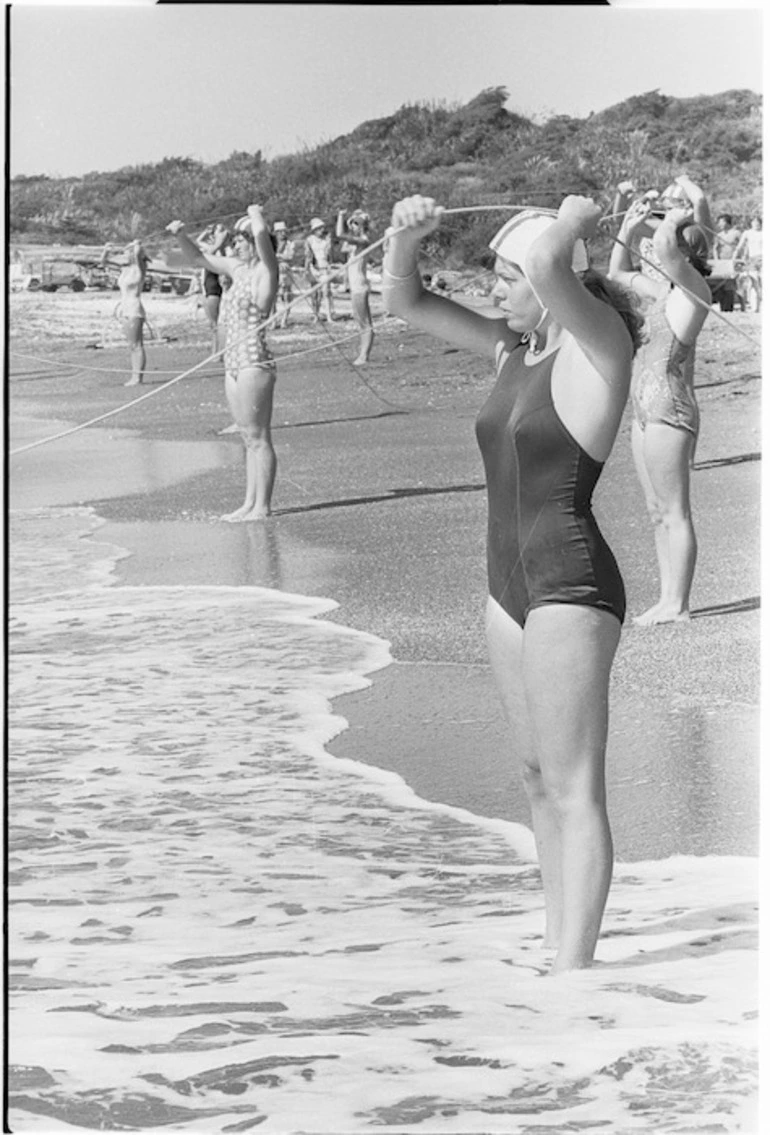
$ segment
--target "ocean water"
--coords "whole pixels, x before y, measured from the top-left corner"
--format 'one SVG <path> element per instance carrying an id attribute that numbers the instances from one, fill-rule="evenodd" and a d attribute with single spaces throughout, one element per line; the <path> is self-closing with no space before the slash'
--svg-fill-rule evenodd
<path id="1" fill-rule="evenodd" d="M 100 541 L 100 519 L 86 508 L 53 508 L 11 514 L 10 745 L 8 768 L 9 1125 L 12 1132 L 79 1130 L 302 1133 L 439 1132 L 486 1135 L 757 1133 L 757 1035 L 756 872 L 751 859 L 684 858 L 617 866 L 595 969 L 546 978 L 539 879 L 528 829 L 421 801 L 397 775 L 329 755 L 324 747 L 345 725 L 330 699 L 366 685 L 389 660 L 387 643 L 323 619 L 334 603 L 255 588 L 117 586 L 113 570 L 124 551 Z"/>

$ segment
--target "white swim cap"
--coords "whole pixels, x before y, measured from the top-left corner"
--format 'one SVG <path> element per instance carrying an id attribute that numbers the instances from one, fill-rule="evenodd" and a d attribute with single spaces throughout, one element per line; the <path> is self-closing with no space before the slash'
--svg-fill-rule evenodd
<path id="1" fill-rule="evenodd" d="M 316 217 L 310 221 L 309 228 L 311 232 L 318 228 L 326 227 L 326 222 L 320 218 Z"/>
<path id="2" fill-rule="evenodd" d="M 527 209 L 512 218 L 502 226 L 489 243 L 489 247 L 498 256 L 516 265 L 524 272 L 526 257 L 532 245 L 557 220 L 557 214 L 554 210 L 538 209 Z M 575 243 L 573 254 L 572 267 L 573 272 L 581 272 L 588 269 L 589 263 L 586 245 L 582 239 L 578 239 Z"/>

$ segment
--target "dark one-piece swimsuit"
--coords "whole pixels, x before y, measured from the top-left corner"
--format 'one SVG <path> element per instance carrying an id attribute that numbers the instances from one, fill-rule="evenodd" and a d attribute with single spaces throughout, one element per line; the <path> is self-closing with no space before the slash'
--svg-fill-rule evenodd
<path id="1" fill-rule="evenodd" d="M 490 594 L 522 628 L 531 609 L 548 604 L 575 604 L 609 611 L 622 622 L 625 614 L 625 590 L 618 566 L 596 523 L 591 506 L 592 493 L 603 468 L 575 440 L 557 415 L 551 395 L 551 376 L 556 353 L 529 367 L 524 361 L 526 348 L 522 345 L 515 348 L 500 370 L 497 382 L 477 418 L 476 433 L 486 472 L 488 500 L 487 564 Z"/>

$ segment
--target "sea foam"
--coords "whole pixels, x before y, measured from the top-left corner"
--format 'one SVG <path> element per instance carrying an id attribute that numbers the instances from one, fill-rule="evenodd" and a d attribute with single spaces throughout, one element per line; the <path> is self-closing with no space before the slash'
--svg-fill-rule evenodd
<path id="1" fill-rule="evenodd" d="M 613 1135 L 756 1132 L 756 882 L 753 860 L 685 857 L 617 867 L 594 970 L 545 979 L 540 882 L 528 829 L 420 800 L 396 774 L 332 756 L 324 747 L 346 724 L 333 710 L 332 698 L 365 686 L 390 659 L 387 642 L 324 619 L 334 602 L 255 588 L 117 586 L 113 569 L 123 551 L 100 541 L 98 517 L 79 507 L 13 514 L 11 537 L 9 835 L 10 982 L 9 1117 L 14 1132 L 89 1129 L 340 1134 L 375 1130 L 537 1135 L 602 1130 Z"/>

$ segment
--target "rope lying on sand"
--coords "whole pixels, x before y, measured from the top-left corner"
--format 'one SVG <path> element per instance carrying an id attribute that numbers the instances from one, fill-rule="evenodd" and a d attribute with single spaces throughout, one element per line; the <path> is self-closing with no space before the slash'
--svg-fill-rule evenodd
<path id="1" fill-rule="evenodd" d="M 168 389 L 183 379 L 200 370 L 209 363 L 223 356 L 226 346 L 170 380 L 134 399 L 87 421 L 55 434 L 9 451 L 9 457 L 13 457 L 38 447 L 66 437 L 107 419 Z M 404 229 L 389 228 L 383 236 L 350 258 L 347 263 L 327 273 L 326 278 L 295 298 L 260 324 L 257 330 L 261 331 L 271 327 L 298 303 L 307 301 L 308 297 L 325 286 L 328 280 L 343 276 L 350 264 L 362 260 L 384 244 L 393 234 Z M 522 204 L 499 204 L 455 207 L 442 210 L 441 216 L 456 215 L 474 212 L 526 210 L 529 206 Z M 759 347 L 759 342 L 751 335 L 727 320 L 709 304 L 680 283 L 679 288 L 710 314 L 717 316 L 730 328 L 747 338 L 754 346 Z M 641 259 L 674 282 L 672 278 L 664 269 L 637 253 Z M 358 368 L 353 368 L 359 379 L 380 401 L 386 401 L 369 386 L 358 372 Z M 227 346 L 232 347 L 246 340 L 253 331 L 245 334 Z M 612 239 L 630 251 L 629 246 L 616 236 Z"/>

